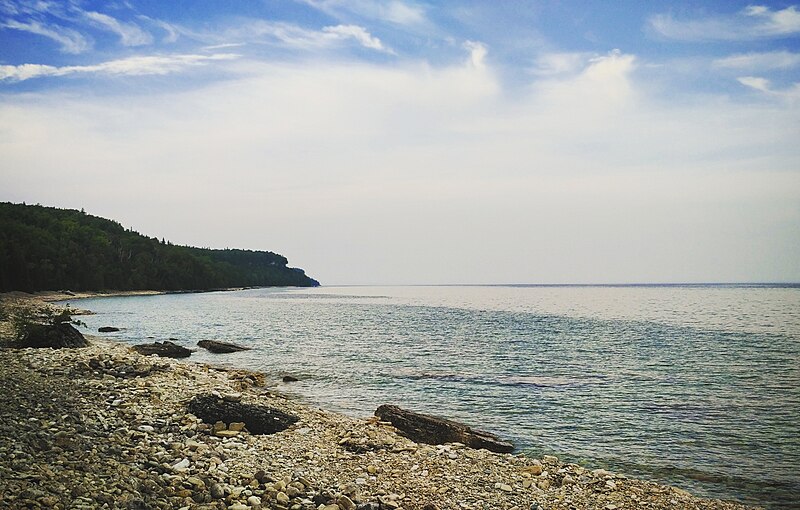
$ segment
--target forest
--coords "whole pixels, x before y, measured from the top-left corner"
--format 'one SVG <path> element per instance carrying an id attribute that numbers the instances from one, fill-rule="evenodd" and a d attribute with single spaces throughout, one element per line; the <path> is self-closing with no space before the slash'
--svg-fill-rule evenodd
<path id="1" fill-rule="evenodd" d="M 0 203 L 0 291 L 74 290 L 80 291 L 121 290 L 148 290 L 181 291 L 263 286 L 319 286 L 318 282 L 306 275 L 302 269 L 287 267 L 288 260 L 278 253 L 237 249 L 212 249 L 173 245 L 163 240 L 148 237 L 126 228 L 115 221 L 90 215 L 82 211 L 24 204 Z"/>

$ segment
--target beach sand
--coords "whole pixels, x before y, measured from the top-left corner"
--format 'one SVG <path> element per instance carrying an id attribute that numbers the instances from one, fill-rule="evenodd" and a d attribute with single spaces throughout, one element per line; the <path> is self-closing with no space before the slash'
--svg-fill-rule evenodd
<path id="1" fill-rule="evenodd" d="M 262 374 L 136 354 L 128 346 L 90 336 L 91 346 L 83 349 L 0 349 L 0 508 L 246 509 L 250 508 L 350 510 L 355 509 L 519 509 L 744 509 L 744 505 L 694 497 L 684 490 L 563 463 L 552 457 L 541 459 L 469 449 L 459 444 L 433 446 L 415 443 L 399 435 L 391 425 L 372 419 L 357 419 L 315 408 L 265 388 Z M 213 392 L 228 399 L 269 406 L 299 417 L 299 421 L 284 431 L 269 435 L 217 430 L 188 412 L 187 405 L 194 396 Z M 49 294 L 34 299 L 51 301 L 60 297 Z"/>

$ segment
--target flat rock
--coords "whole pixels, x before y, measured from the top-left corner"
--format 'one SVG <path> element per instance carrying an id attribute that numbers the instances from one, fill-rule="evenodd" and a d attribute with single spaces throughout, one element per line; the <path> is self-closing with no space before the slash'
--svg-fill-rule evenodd
<path id="1" fill-rule="evenodd" d="M 251 434 L 272 434 L 284 430 L 299 420 L 299 418 L 279 410 L 267 406 L 250 404 L 238 402 L 230 402 L 209 394 L 195 396 L 189 403 L 189 411 L 206 423 L 222 422 L 226 424 L 242 422 Z"/>
<path id="2" fill-rule="evenodd" d="M 185 358 L 190 356 L 193 351 L 184 347 L 178 345 L 170 341 L 166 341 L 162 342 L 155 342 L 148 344 L 142 344 L 131 347 L 137 352 L 144 355 L 151 355 L 155 354 L 161 357 L 178 358 Z"/>
<path id="3" fill-rule="evenodd" d="M 197 343 L 198 346 L 207 350 L 213 353 L 229 353 L 250 350 L 250 348 L 227 342 L 223 342 L 211 340 L 202 340 Z"/>
<path id="4" fill-rule="evenodd" d="M 116 332 L 120 331 L 120 328 L 113 327 L 109 326 L 106 326 L 98 328 L 98 332 L 104 333 L 107 332 Z"/>
<path id="5" fill-rule="evenodd" d="M 514 444 L 502 440 L 493 434 L 479 430 L 475 430 L 464 424 L 441 418 L 405 410 L 393 405 L 382 405 L 374 413 L 380 420 L 389 422 L 400 431 L 403 435 L 416 442 L 430 444 L 461 443 L 471 448 L 487 450 L 500 453 L 511 453 L 514 449 Z"/>

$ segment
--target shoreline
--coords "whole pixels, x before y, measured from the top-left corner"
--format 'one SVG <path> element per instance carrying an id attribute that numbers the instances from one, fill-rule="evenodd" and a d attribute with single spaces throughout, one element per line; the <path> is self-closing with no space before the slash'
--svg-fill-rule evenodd
<path id="1" fill-rule="evenodd" d="M 106 503 L 112 508 L 186 508 L 239 510 L 265 508 L 345 510 L 422 509 L 585 509 L 660 508 L 745 509 L 742 504 L 694 497 L 684 490 L 560 462 L 552 456 L 541 459 L 470 449 L 458 444 L 434 446 L 417 444 L 399 435 L 395 428 L 374 418 L 363 420 L 319 409 L 263 388 L 263 377 L 258 373 L 184 361 L 141 356 L 122 343 L 87 335 L 92 346 L 81 349 L 0 349 L 0 438 L 0 482 L 0 506 L 19 506 L 24 500 L 35 506 L 58 508 L 94 508 Z M 267 405 L 301 418 L 297 424 L 273 435 L 254 435 L 244 432 L 223 439 L 187 411 L 187 404 L 195 395 L 212 392 L 239 397 L 244 402 Z M 83 485 L 97 488 L 97 493 L 80 493 Z M 135 367 L 140 376 L 130 377 L 125 367 Z M 90 445 L 88 452 L 76 447 Z"/>

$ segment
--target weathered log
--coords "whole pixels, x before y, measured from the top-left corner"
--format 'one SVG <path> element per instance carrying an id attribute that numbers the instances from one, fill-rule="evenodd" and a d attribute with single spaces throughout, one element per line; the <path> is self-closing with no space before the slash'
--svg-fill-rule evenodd
<path id="1" fill-rule="evenodd" d="M 23 347 L 46 348 L 77 348 L 86 347 L 90 344 L 79 331 L 69 323 L 60 323 L 58 324 L 33 324 L 28 327 L 19 344 Z"/>
<path id="2" fill-rule="evenodd" d="M 106 326 L 98 328 L 98 332 L 103 332 L 101 333 L 110 332 L 117 332 L 121 329 L 114 327 L 109 326 Z"/>
<path id="3" fill-rule="evenodd" d="M 393 405 L 381 405 L 374 413 L 380 420 L 389 422 L 400 431 L 403 435 L 416 442 L 431 444 L 443 444 L 453 442 L 458 442 L 475 449 L 484 449 L 500 453 L 511 453 L 514 449 L 514 444 L 502 440 L 493 434 L 479 430 L 475 430 L 466 425 L 453 421 L 437 417 L 409 411 Z"/>
<path id="4" fill-rule="evenodd" d="M 132 348 L 137 352 L 144 355 L 150 355 L 155 354 L 161 357 L 180 358 L 189 357 L 193 351 L 184 347 L 178 345 L 170 341 L 165 341 L 163 342 L 155 342 L 148 344 L 144 344 L 134 345 Z"/>
<path id="5" fill-rule="evenodd" d="M 232 423 L 244 423 L 248 431 L 252 434 L 272 434 L 283 430 L 300 420 L 297 417 L 267 406 L 227 401 L 213 395 L 206 394 L 195 396 L 188 405 L 188 411 L 207 423 L 212 424 L 220 421 L 228 425 Z"/>
<path id="6" fill-rule="evenodd" d="M 198 346 L 207 350 L 213 353 L 228 353 L 251 350 L 249 347 L 240 346 L 232 343 L 209 340 L 202 340 L 197 343 Z"/>

